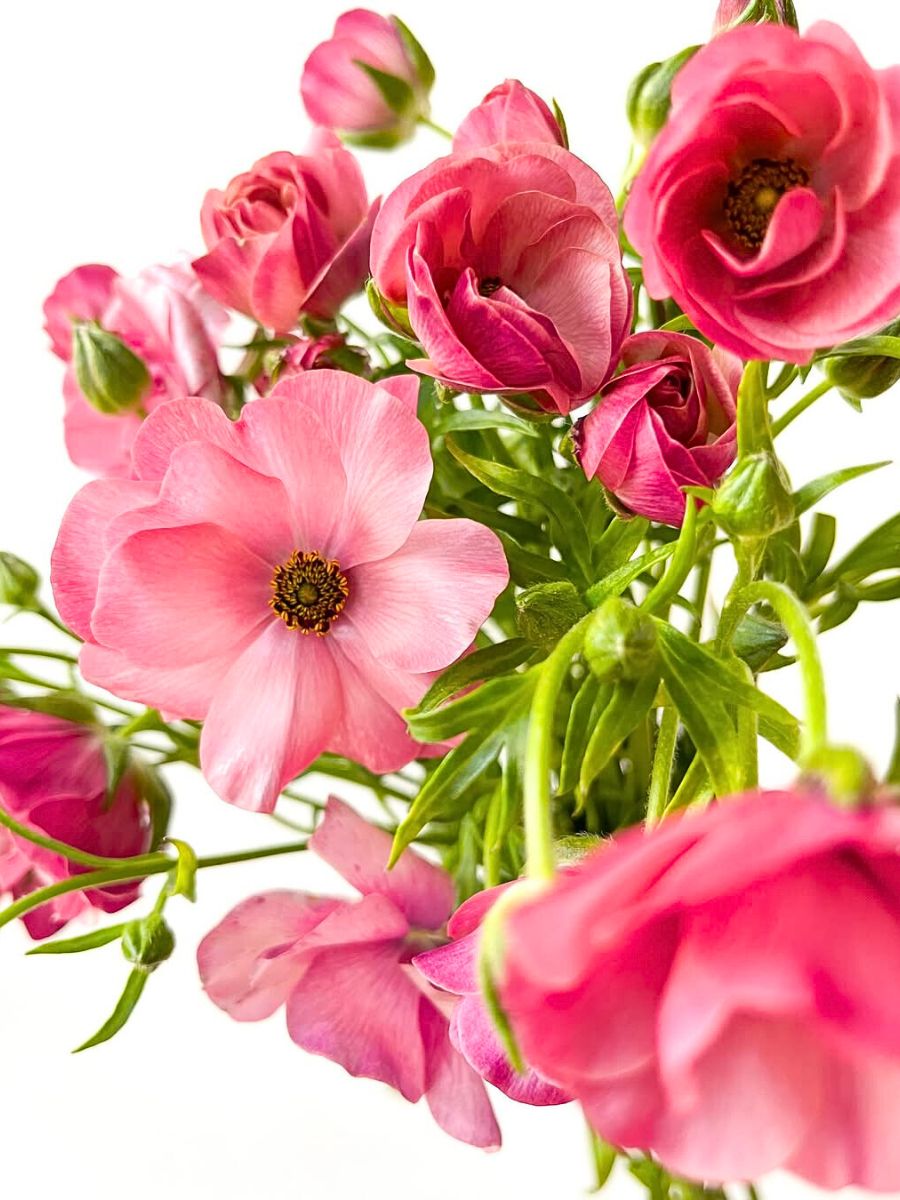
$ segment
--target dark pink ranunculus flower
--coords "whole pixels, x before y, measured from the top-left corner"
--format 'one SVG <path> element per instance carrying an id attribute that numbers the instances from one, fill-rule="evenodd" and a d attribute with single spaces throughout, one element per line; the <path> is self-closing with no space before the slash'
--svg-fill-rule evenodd
<path id="1" fill-rule="evenodd" d="M 87 726 L 38 712 L 0 705 L 0 805 L 23 826 L 86 852 L 106 857 L 125 858 L 148 852 L 151 840 L 150 818 L 138 775 L 132 768 L 125 773 L 111 802 L 107 799 L 107 766 L 99 733 Z M 19 897 L 87 870 L 0 827 L 0 892 Z M 94 908 L 114 913 L 137 899 L 141 885 L 133 882 L 61 895 L 24 915 L 22 922 L 35 940 L 52 935 L 74 918 Z"/>
<path id="2" fill-rule="evenodd" d="M 493 88 L 475 108 L 464 119 L 457 129 L 453 139 L 453 152 L 458 153 L 506 142 L 545 142 L 561 146 L 565 144 L 562 132 L 555 117 L 543 99 L 517 80 L 509 79 Z"/>
<path id="3" fill-rule="evenodd" d="M 594 1129 L 614 1145 L 653 1151 L 665 1167 L 690 1178 L 728 1182 L 755 1178 L 781 1167 L 831 1190 L 850 1184 L 883 1192 L 900 1189 L 900 1142 L 895 1131 L 900 1091 L 900 809 L 886 803 L 852 810 L 834 805 L 822 794 L 798 791 L 750 794 L 722 801 L 713 808 L 665 821 L 648 836 L 640 828 L 618 836 L 558 878 L 545 894 L 509 913 L 502 1000 L 527 1061 L 551 1075 L 582 1104 Z"/>
<path id="4" fill-rule="evenodd" d="M 776 24 L 744 25 L 720 35 L 690 59 L 674 79 L 670 116 L 635 180 L 624 216 L 628 236 L 643 258 L 644 281 L 653 298 L 672 296 L 708 338 L 744 357 L 806 363 L 815 350 L 874 330 L 898 315 L 900 300 L 900 67 L 875 72 L 840 27 L 818 22 L 802 37 L 791 28 Z"/>
<path id="5" fill-rule="evenodd" d="M 476 894 L 458 908 L 449 921 L 447 931 L 451 941 L 418 954 L 413 960 L 414 967 L 432 984 L 461 998 L 454 1006 L 450 1020 L 450 1038 L 455 1048 L 484 1079 L 518 1102 L 538 1106 L 556 1105 L 568 1102 L 571 1098 L 532 1069 L 520 1074 L 511 1065 L 480 993 L 477 971 L 481 924 L 490 908 L 511 885 L 505 884 Z"/>
<path id="6" fill-rule="evenodd" d="M 373 232 L 371 266 L 376 285 L 389 304 L 408 309 L 408 322 L 429 357 L 409 364 L 458 390 L 513 395 L 530 394 L 544 410 L 564 412 L 596 392 L 614 368 L 620 345 L 630 327 L 633 293 L 619 253 L 615 207 L 606 185 L 589 167 L 563 147 L 543 142 L 520 142 L 489 146 L 439 159 L 403 183 L 385 202 Z"/>
<path id="7" fill-rule="evenodd" d="M 364 9 L 355 9 L 338 16 L 331 38 L 317 46 L 306 60 L 300 84 L 301 97 L 310 119 L 318 126 L 353 135 L 389 137 L 391 144 L 411 134 L 419 117 L 429 113 L 428 95 L 432 81 L 424 79 L 395 20 Z M 409 102 L 398 111 L 388 103 L 375 81 L 360 63 L 407 85 Z"/>
<path id="8" fill-rule="evenodd" d="M 697 338 L 677 333 L 649 331 L 631 336 L 623 346 L 621 360 L 625 369 L 606 385 L 595 408 L 575 426 L 574 438 L 578 460 L 589 478 L 596 476 L 624 507 L 647 518 L 673 526 L 680 526 L 685 512 L 684 486 L 713 487 L 732 463 L 736 453 L 736 399 L 743 363 L 731 353 L 709 348 Z"/>
<path id="9" fill-rule="evenodd" d="M 285 1005 L 289 1035 L 298 1046 L 341 1064 L 351 1075 L 374 1078 L 392 1086 L 413 1103 L 424 1096 L 437 1122 L 453 1137 L 488 1150 L 499 1147 L 500 1135 L 483 1082 L 451 1044 L 446 1008 L 451 999 L 429 985 L 410 963 L 417 950 L 438 939 L 453 906 L 453 881 L 443 869 L 407 850 L 393 870 L 386 870 L 391 847 L 390 835 L 369 825 L 348 806 L 332 796 L 309 846 L 362 895 L 355 902 L 276 890 L 255 896 L 239 904 L 205 937 L 198 950 L 198 964 L 204 988 L 212 1000 L 238 1021 L 261 1020 Z"/>
<path id="10" fill-rule="evenodd" d="M 326 749 L 353 759 L 380 773 L 395 770 L 423 751 L 409 736 L 401 711 L 418 703 L 435 676 L 467 650 L 509 579 L 503 548 L 493 531 L 468 519 L 419 520 L 433 471 L 428 434 L 416 415 L 418 380 L 410 375 L 373 384 L 338 370 L 313 370 L 285 380 L 269 395 L 247 404 L 236 422 L 202 398 L 172 401 L 149 416 L 134 443 L 134 479 L 93 481 L 80 491 L 67 509 L 53 555 L 52 580 L 58 608 L 67 625 L 84 638 L 80 661 L 83 676 L 115 693 L 181 716 L 204 720 L 199 759 L 206 779 L 222 797 L 247 809 L 272 810 L 283 787 Z"/>
<path id="11" fill-rule="evenodd" d="M 179 266 L 154 266 L 128 280 L 106 265 L 90 264 L 75 269 L 59 281 L 43 307 L 53 351 L 68 365 L 64 381 L 66 446 L 73 463 L 103 476 L 126 476 L 130 471 L 130 450 L 143 416 L 131 411 L 115 414 L 101 413 L 89 403 L 79 388 L 72 365 L 72 320 L 97 321 L 107 331 L 116 335 L 146 364 L 152 387 L 141 406 L 148 413 L 167 400 L 184 395 L 198 395 L 220 404 L 225 396 L 216 353 L 228 320 L 226 312 L 205 291 L 190 270 Z"/>
<path id="12" fill-rule="evenodd" d="M 234 178 L 224 191 L 209 190 L 202 205 L 201 226 L 208 253 L 192 264 L 207 290 L 224 304 L 250 316 L 279 333 L 293 329 L 301 314 L 326 319 L 333 317 L 347 298 L 363 286 L 367 272 L 370 233 L 378 202 L 369 205 L 362 173 L 354 157 L 327 131 L 317 131 L 306 155 L 277 152 L 258 160 L 249 171 Z"/>

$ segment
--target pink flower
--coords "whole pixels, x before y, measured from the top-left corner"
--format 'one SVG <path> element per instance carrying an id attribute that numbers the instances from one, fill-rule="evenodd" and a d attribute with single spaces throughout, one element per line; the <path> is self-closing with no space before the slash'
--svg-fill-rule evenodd
<path id="1" fill-rule="evenodd" d="M 332 318 L 349 296 L 360 289 L 366 279 L 370 234 L 378 203 L 369 206 L 362 174 L 354 157 L 330 134 L 319 131 L 308 153 L 300 156 L 284 151 L 270 154 L 231 181 L 225 191 L 210 190 L 205 197 L 201 215 L 202 231 L 209 253 L 192 264 L 207 290 L 223 303 L 248 315 L 279 333 L 291 330 L 302 314 L 325 319 Z"/>
<path id="2" fill-rule="evenodd" d="M 105 330 L 118 336 L 143 361 L 151 377 L 152 389 L 142 404 L 148 413 L 170 398 L 191 394 L 221 403 L 224 396 L 217 358 L 217 347 L 228 319 L 223 309 L 207 295 L 189 270 L 177 266 L 148 268 L 133 279 L 125 279 L 107 265 L 81 265 L 59 281 L 43 306 L 53 351 L 68 365 L 64 383 L 66 448 L 73 462 L 95 473 L 110 476 L 126 476 L 130 468 L 130 451 L 143 417 L 133 411 L 114 415 L 98 412 L 81 393 L 72 366 L 71 320 L 98 321 Z"/>
<path id="3" fill-rule="evenodd" d="M 671 114 L 634 183 L 624 218 L 628 236 L 643 258 L 644 280 L 651 297 L 672 296 L 706 336 L 743 357 L 807 362 L 815 350 L 875 330 L 900 312 L 900 269 L 895 248 L 900 244 L 900 69 L 872 71 L 848 36 L 834 24 L 818 23 L 802 38 L 790 27 L 772 24 L 744 25 L 719 36 L 690 59 L 674 79 Z"/>
<path id="4" fill-rule="evenodd" d="M 458 908 L 448 922 L 447 931 L 452 941 L 419 954 L 413 960 L 414 967 L 431 983 L 447 992 L 462 997 L 453 1009 L 450 1021 L 450 1038 L 454 1047 L 483 1078 L 514 1100 L 536 1106 L 556 1105 L 568 1102 L 570 1097 L 531 1069 L 520 1075 L 511 1065 L 480 994 L 477 967 L 481 924 L 487 912 L 510 885 L 505 884 L 476 894 Z"/>
<path id="5" fill-rule="evenodd" d="M 786 1168 L 827 1189 L 852 1184 L 885 1192 L 900 1188 L 900 1142 L 893 1133 L 900 1097 L 900 1018 L 896 1002 L 900 960 L 900 810 L 888 805 L 852 811 L 835 806 L 822 796 L 799 791 L 753 794 L 727 800 L 713 808 L 666 821 L 649 836 L 634 829 L 596 852 L 556 881 L 550 892 L 510 912 L 502 999 L 528 1061 L 552 1076 L 581 1102 L 594 1129 L 615 1145 L 652 1150 L 669 1170 L 707 1181 L 751 1180 L 775 1168 Z"/>
<path id="6" fill-rule="evenodd" d="M 649 331 L 629 337 L 622 350 L 623 371 L 605 386 L 597 406 L 577 424 L 574 435 L 578 458 L 588 478 L 596 476 L 625 508 L 655 521 L 679 527 L 685 512 L 684 486 L 714 486 L 734 460 L 736 451 L 736 397 L 742 371 L 741 361 L 725 351 L 709 350 L 701 340 L 684 334 Z"/>
<path id="7" fill-rule="evenodd" d="M 470 112 L 457 129 L 453 139 L 453 152 L 458 153 L 507 142 L 544 142 L 561 146 L 565 145 L 563 134 L 555 117 L 542 98 L 516 80 L 506 80 L 491 90 L 477 107 Z"/>
<path id="8" fill-rule="evenodd" d="M 204 938 L 197 953 L 203 986 L 212 1000 L 238 1021 L 261 1020 L 285 1004 L 289 1036 L 302 1048 L 341 1064 L 352 1075 L 378 1079 L 397 1089 L 411 1103 L 425 1097 L 437 1122 L 455 1138 L 490 1150 L 499 1147 L 500 1135 L 483 1083 L 451 1045 L 444 996 L 426 983 L 409 963 L 418 948 L 436 939 L 453 906 L 453 885 L 448 873 L 408 850 L 393 870 L 385 870 L 391 846 L 391 836 L 367 824 L 347 805 L 333 797 L 309 846 L 362 894 L 356 902 L 285 891 L 264 892 L 241 903 Z"/>
<path id="9" fill-rule="evenodd" d="M 200 765 L 213 788 L 226 799 L 247 808 L 271 810 L 282 787 L 327 749 L 386 773 L 411 760 L 421 749 L 408 735 L 400 711 L 417 703 L 436 673 L 466 651 L 509 577 L 502 549 L 493 532 L 467 519 L 418 521 L 432 472 L 428 434 L 415 415 L 417 379 L 407 376 L 375 385 L 341 372 L 317 370 L 283 381 L 270 396 L 248 403 L 237 422 L 200 398 L 172 402 L 152 413 L 135 442 L 133 481 L 95 481 L 77 494 L 63 521 L 53 558 L 53 583 L 60 614 L 85 641 L 80 664 L 88 680 L 181 717 L 204 719 Z"/>
<path id="10" fill-rule="evenodd" d="M 342 333 L 331 333 L 309 338 L 291 338 L 286 346 L 263 355 L 263 371 L 252 382 L 262 396 L 272 391 L 276 383 L 310 370 L 327 368 L 350 369 L 346 364 L 352 361 L 352 374 L 364 374 L 368 367 L 368 361 L 362 349 L 348 346 Z"/>
<path id="11" fill-rule="evenodd" d="M 411 135 L 419 118 L 429 114 L 428 94 L 433 80 L 433 72 L 423 52 L 394 17 L 385 17 L 365 9 L 355 9 L 342 14 L 336 21 L 332 37 L 315 48 L 305 63 L 300 86 L 301 96 L 307 112 L 314 124 L 347 134 L 363 136 L 354 139 L 389 146 Z M 366 67 L 392 79 L 394 100 L 390 103 Z"/>
<path id="12" fill-rule="evenodd" d="M 714 20 L 713 35 L 721 33 L 742 22 L 774 20 L 780 23 L 792 24 L 796 28 L 796 14 L 794 10 L 793 0 L 720 0 Z"/>
<path id="13" fill-rule="evenodd" d="M 86 852 L 106 857 L 132 857 L 150 850 L 150 819 L 136 770 L 127 770 L 111 803 L 106 796 L 108 776 L 101 738 L 94 729 L 46 714 L 0 705 L 0 805 L 23 826 Z M 87 870 L 0 827 L 0 893 L 8 892 L 14 899 Z M 51 935 L 92 907 L 114 913 L 136 900 L 141 886 L 137 882 L 65 894 L 28 912 L 22 919 L 30 935 L 37 940 Z"/>
<path id="14" fill-rule="evenodd" d="M 533 142 L 490 146 L 440 159 L 404 182 L 386 201 L 373 231 L 371 267 L 378 289 L 391 306 L 408 306 L 408 321 L 429 357 L 409 365 L 461 391 L 530 394 L 544 410 L 564 412 L 594 393 L 614 367 L 620 344 L 630 328 L 632 293 L 619 253 L 615 207 L 605 183 L 584 163 L 559 145 Z"/>

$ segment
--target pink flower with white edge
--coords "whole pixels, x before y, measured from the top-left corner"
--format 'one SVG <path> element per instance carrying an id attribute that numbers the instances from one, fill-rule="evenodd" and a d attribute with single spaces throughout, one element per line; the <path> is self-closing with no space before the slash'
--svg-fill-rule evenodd
<path id="1" fill-rule="evenodd" d="M 464 119 L 457 129 L 453 139 L 453 151 L 457 153 L 506 142 L 544 142 L 561 146 L 565 145 L 564 137 L 557 120 L 543 99 L 517 80 L 506 80 L 491 90 L 484 98 Z"/>
<path id="2" fill-rule="evenodd" d="M 79 389 L 72 364 L 72 320 L 97 321 L 107 331 L 116 335 L 144 362 L 151 379 L 151 387 L 141 406 L 148 413 L 167 400 L 184 395 L 198 395 L 220 404 L 225 396 L 216 353 L 228 321 L 227 313 L 204 290 L 190 270 L 177 266 L 153 266 L 129 280 L 107 266 L 95 264 L 78 267 L 59 281 L 43 306 L 53 351 L 68 365 L 64 381 L 66 446 L 71 460 L 77 465 L 102 476 L 126 476 L 130 469 L 130 450 L 144 416 L 132 411 L 115 414 L 102 413 L 92 406 Z"/>
<path id="3" fill-rule="evenodd" d="M 742 25 L 716 37 L 689 60 L 674 78 L 671 112 L 633 184 L 624 217 L 628 237 L 642 257 L 645 286 L 653 298 L 673 297 L 704 335 L 742 357 L 806 363 L 815 351 L 878 329 L 900 313 L 900 68 L 873 71 L 843 29 L 822 21 L 801 36 L 791 27 L 776 24 Z"/>
<path id="4" fill-rule="evenodd" d="M 246 899 L 204 938 L 198 950 L 198 966 L 208 996 L 237 1021 L 259 1021 L 285 1005 L 289 1035 L 299 1047 L 341 1064 L 350 1074 L 384 1081 L 413 1103 L 424 1096 L 437 1122 L 456 1139 L 487 1149 L 499 1148 L 500 1135 L 483 1082 L 451 1044 L 446 1008 L 448 998 L 428 984 L 409 962 L 417 950 L 438 938 L 453 906 L 453 882 L 446 872 L 408 849 L 392 870 L 385 870 L 391 847 L 390 835 L 369 825 L 348 806 L 332 796 L 309 846 L 362 895 L 357 901 L 325 898 L 292 891 L 273 891 Z"/>
<path id="5" fill-rule="evenodd" d="M 301 96 L 308 115 L 314 124 L 350 135 L 355 141 L 386 146 L 393 145 L 411 135 L 419 118 L 429 114 L 428 94 L 433 80 L 433 70 L 418 45 L 394 17 L 386 17 L 365 9 L 355 9 L 338 16 L 331 38 L 318 45 L 306 60 L 300 84 Z M 394 80 L 392 104 L 388 102 L 382 89 L 367 69 Z"/>
<path id="6" fill-rule="evenodd" d="M 243 807 L 271 811 L 282 788 L 326 749 L 380 772 L 393 771 L 420 753 L 399 712 L 417 703 L 435 675 L 466 651 L 509 579 L 501 543 L 492 531 L 468 519 L 418 520 L 433 471 L 427 432 L 416 416 L 417 379 L 408 375 L 375 385 L 341 372 L 317 370 L 284 381 L 271 395 L 249 403 L 235 423 L 207 401 L 189 398 L 160 407 L 144 424 L 134 446 L 134 480 L 93 482 L 76 495 L 64 518 L 53 556 L 52 582 L 60 615 L 84 640 L 80 665 L 86 679 L 178 717 L 202 719 L 200 758 L 205 777 L 222 797 Z"/>
<path id="7" fill-rule="evenodd" d="M 101 738 L 93 728 L 43 713 L 0 705 L 0 806 L 23 826 L 86 852 L 106 857 L 124 858 L 143 854 L 151 848 L 151 824 L 138 773 L 133 768 L 126 771 L 111 802 L 107 796 L 108 773 Z M 17 899 L 47 885 L 64 880 L 87 869 L 0 827 L 0 891 Z M 138 881 L 61 895 L 25 914 L 22 919 L 29 935 L 37 940 L 54 934 L 74 918 L 95 909 L 115 913 L 137 899 L 141 887 Z"/>
<path id="8" fill-rule="evenodd" d="M 386 200 L 373 230 L 371 268 L 377 288 L 389 305 L 408 310 L 408 322 L 429 357 L 407 364 L 457 390 L 528 397 L 544 410 L 564 413 L 595 393 L 614 369 L 620 345 L 631 327 L 632 289 L 619 250 L 615 205 L 606 186 L 591 168 L 563 147 L 545 142 L 518 142 L 485 147 L 441 158 L 403 183 Z"/>
<path id="9" fill-rule="evenodd" d="M 317 131 L 305 155 L 279 151 L 257 161 L 249 171 L 233 178 L 224 191 L 209 190 L 202 205 L 201 226 L 208 253 L 193 262 L 194 269 L 208 291 L 225 305 L 244 313 L 277 332 L 287 332 L 297 324 L 301 314 L 330 320 L 351 295 L 362 288 L 368 269 L 369 241 L 378 203 L 369 204 L 363 177 L 356 159 L 329 132 Z"/>
<path id="10" fill-rule="evenodd" d="M 459 907 L 450 919 L 447 929 L 451 941 L 418 954 L 412 961 L 414 966 L 429 982 L 447 992 L 462 997 L 453 1009 L 450 1021 L 450 1039 L 455 1048 L 482 1077 L 515 1101 L 536 1106 L 550 1106 L 569 1102 L 571 1097 L 530 1068 L 521 1074 L 511 1065 L 481 995 L 478 978 L 478 960 L 481 925 L 487 913 L 511 884 L 504 884 L 476 894 Z"/>

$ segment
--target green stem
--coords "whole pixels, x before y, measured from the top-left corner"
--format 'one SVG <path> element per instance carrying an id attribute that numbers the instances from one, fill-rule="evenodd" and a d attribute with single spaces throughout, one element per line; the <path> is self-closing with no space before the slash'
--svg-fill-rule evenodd
<path id="1" fill-rule="evenodd" d="M 756 361 L 749 363 L 745 369 L 738 391 L 737 408 L 737 437 L 738 459 L 762 450 L 771 449 L 771 432 L 769 420 L 768 405 L 764 384 L 765 368 L 766 364 Z"/>
<path id="2" fill-rule="evenodd" d="M 674 552 L 664 573 L 645 598 L 641 606 L 644 611 L 651 614 L 666 608 L 679 592 L 694 565 L 696 548 L 696 534 L 698 519 L 698 506 L 693 497 L 687 496 L 683 524 Z"/>
<path id="3" fill-rule="evenodd" d="M 34 612 L 67 636 L 72 639 L 80 643 L 82 639 L 61 622 L 53 613 L 42 604 L 38 604 L 36 608 L 29 610 Z"/>
<path id="4" fill-rule="evenodd" d="M 661 820 L 668 804 L 670 783 L 679 723 L 678 711 L 672 706 L 667 706 L 663 709 L 659 727 L 648 795 L 646 826 L 648 830 Z"/>
<path id="5" fill-rule="evenodd" d="M 700 755 L 698 753 L 689 766 L 680 784 L 672 798 L 666 806 L 662 816 L 667 816 L 676 811 L 690 806 L 699 801 L 704 794 L 711 795 L 707 771 Z"/>
<path id="6" fill-rule="evenodd" d="M 10 647 L 0 647 L 0 656 L 23 656 L 36 657 L 64 662 L 70 665 L 77 665 L 78 657 L 68 654 L 54 651 L 8 646 Z"/>
<path id="7" fill-rule="evenodd" d="M 586 622 L 592 614 L 588 614 L 565 634 L 541 666 L 530 710 L 525 751 L 523 802 L 526 848 L 526 873 L 533 878 L 549 880 L 554 877 L 555 869 L 549 773 L 554 717 L 558 696 L 569 670 L 571 660 L 583 644 Z"/>
<path id="8" fill-rule="evenodd" d="M 453 136 L 452 132 L 429 118 L 424 116 L 420 116 L 418 122 L 421 125 L 430 129 L 448 140 L 452 140 Z"/>
<path id="9" fill-rule="evenodd" d="M 91 854 L 56 839 L 43 835 L 19 822 L 0 807 L 0 824 L 22 839 L 49 851 L 60 855 L 70 861 L 86 866 L 97 868 L 121 867 L 125 863 L 133 864 L 134 859 L 111 858 Z"/>
<path id="10" fill-rule="evenodd" d="M 822 396 L 832 389 L 834 385 L 829 380 L 824 380 L 801 398 L 772 424 L 772 435 L 777 436 Z"/>
<path id="11" fill-rule="evenodd" d="M 699 641 L 702 635 L 703 617 L 710 580 L 712 563 L 713 550 L 711 550 L 702 558 L 697 567 L 697 572 L 692 600 L 695 612 L 691 622 L 689 635 L 693 641 Z"/>

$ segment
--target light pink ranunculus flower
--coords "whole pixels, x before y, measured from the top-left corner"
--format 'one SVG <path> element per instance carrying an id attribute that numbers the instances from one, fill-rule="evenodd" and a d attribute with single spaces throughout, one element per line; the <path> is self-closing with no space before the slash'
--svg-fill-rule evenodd
<path id="1" fill-rule="evenodd" d="M 453 151 L 458 153 L 506 142 L 544 142 L 561 146 L 565 145 L 563 135 L 557 120 L 543 99 L 517 80 L 509 79 L 491 89 L 484 98 L 464 119 L 457 129 L 453 139 Z"/>
<path id="2" fill-rule="evenodd" d="M 821 794 L 799 791 L 748 794 L 663 823 L 648 836 L 636 829 L 617 837 L 561 876 L 545 894 L 513 910 L 508 917 L 502 1001 L 527 1060 L 552 1076 L 580 1101 L 593 1128 L 614 1145 L 651 1150 L 668 1170 L 704 1181 L 745 1181 L 782 1167 L 830 1190 L 850 1184 L 885 1192 L 900 1189 L 900 1141 L 894 1133 L 900 1098 L 900 809 L 888 803 L 851 810 L 833 804 Z"/>
<path id="3" fill-rule="evenodd" d="M 391 847 L 390 835 L 369 825 L 348 806 L 333 797 L 309 846 L 362 895 L 357 901 L 319 897 L 292 891 L 271 891 L 244 900 L 204 939 L 197 952 L 203 987 L 212 1000 L 238 1021 L 261 1020 L 285 1005 L 289 1035 L 303 1049 L 336 1061 L 352 1075 L 373 1078 L 393 1086 L 411 1103 L 424 1096 L 437 1122 L 453 1137 L 488 1150 L 499 1147 L 500 1135 L 483 1082 L 451 1044 L 446 1008 L 454 1001 L 428 984 L 409 962 L 419 948 L 439 939 L 453 903 L 453 881 L 443 869 L 407 850 L 392 871 L 385 870 Z"/>
<path id="4" fill-rule="evenodd" d="M 619 253 L 615 207 L 606 185 L 585 163 L 559 145 L 531 142 L 496 145 L 442 158 L 408 179 L 386 200 L 373 231 L 371 267 L 377 287 L 390 305 L 408 308 L 408 322 L 429 357 L 409 365 L 457 390 L 515 395 L 530 394 L 541 408 L 564 413 L 596 392 L 614 368 L 621 343 L 631 326 L 632 290 Z"/>
<path id="5" fill-rule="evenodd" d="M 416 416 L 417 379 L 409 376 L 374 385 L 342 372 L 317 370 L 288 379 L 270 394 L 247 405 L 235 423 L 208 401 L 187 399 L 162 406 L 145 423 L 134 446 L 134 480 L 91 483 L 75 497 L 63 521 L 53 558 L 53 587 L 61 616 L 86 642 L 80 657 L 86 679 L 177 716 L 205 720 L 199 752 L 204 776 L 222 797 L 245 808 L 271 810 L 282 788 L 326 749 L 351 758 L 379 772 L 393 771 L 418 754 L 399 711 L 418 702 L 434 675 L 466 651 L 509 578 L 503 551 L 494 532 L 468 519 L 418 521 L 432 473 L 428 434 Z"/>
<path id="6" fill-rule="evenodd" d="M 368 204 L 363 177 L 356 159 L 328 132 L 318 131 L 304 156 L 280 151 L 258 160 L 249 171 L 232 179 L 225 191 L 209 190 L 202 205 L 201 226 L 208 253 L 192 264 L 207 290 L 225 305 L 244 313 L 278 333 L 290 331 L 302 315 L 330 320 L 351 295 L 361 289 L 366 277 L 371 230 L 378 203 Z"/>
<path id="7" fill-rule="evenodd" d="M 72 320 L 96 321 L 109 332 L 119 337 L 145 364 L 151 379 L 151 389 L 141 404 L 148 413 L 167 400 L 186 395 L 198 395 L 220 404 L 225 397 L 216 354 L 228 319 L 223 309 L 207 294 L 189 269 L 178 266 L 153 266 L 129 280 L 105 265 L 91 264 L 77 268 L 59 281 L 43 306 L 53 351 L 68 365 L 64 381 L 66 446 L 73 463 L 104 477 L 129 475 L 131 446 L 144 417 L 132 411 L 109 415 L 94 408 L 80 391 L 72 364 Z"/>
<path id="8" fill-rule="evenodd" d="M 623 346 L 621 360 L 625 369 L 606 385 L 595 408 L 575 426 L 574 437 L 577 457 L 588 478 L 597 477 L 621 505 L 633 512 L 664 524 L 679 526 L 685 514 L 684 486 L 714 486 L 732 463 L 736 453 L 736 395 L 742 372 L 742 361 L 728 352 L 709 348 L 697 338 L 685 334 L 649 331 L 631 336 Z"/>
<path id="9" fill-rule="evenodd" d="M 774 24 L 744 25 L 717 37 L 679 70 L 672 88 L 672 110 L 633 185 L 625 213 L 627 235 L 642 256 L 645 285 L 653 298 L 672 296 L 706 336 L 743 357 L 805 363 L 816 350 L 874 330 L 898 315 L 900 304 L 900 69 L 872 70 L 840 27 L 818 22 L 802 37 L 789 27 Z"/>
<path id="10" fill-rule="evenodd" d="M 107 857 L 124 858 L 146 853 L 151 847 L 151 825 L 139 777 L 134 768 L 126 771 L 111 802 L 106 795 L 108 777 L 101 739 L 95 729 L 43 713 L 0 705 L 0 806 L 22 826 L 85 852 Z M 88 870 L 0 827 L 0 893 L 8 893 L 15 899 Z M 30 935 L 37 940 L 54 934 L 72 919 L 94 908 L 114 913 L 138 899 L 140 883 L 129 883 L 64 894 L 26 913 L 22 919 Z"/>
<path id="11" fill-rule="evenodd" d="M 504 884 L 476 894 L 459 907 L 450 919 L 446 930 L 452 941 L 417 954 L 412 964 L 429 982 L 447 992 L 461 997 L 453 1009 L 450 1021 L 450 1038 L 455 1048 L 484 1079 L 518 1102 L 538 1106 L 550 1106 L 568 1102 L 571 1098 L 530 1068 L 520 1075 L 511 1065 L 480 993 L 478 977 L 478 959 L 481 923 L 489 910 L 511 884 Z"/>
<path id="12" fill-rule="evenodd" d="M 414 59 L 396 19 L 363 9 L 355 9 L 338 16 L 331 38 L 317 46 L 306 60 L 300 84 L 301 97 L 310 119 L 319 126 L 355 136 L 360 140 L 379 138 L 379 144 L 394 144 L 412 133 L 419 117 L 429 114 L 428 96 L 434 74 L 426 68 L 429 77 L 423 77 L 421 66 Z M 393 78 L 408 88 L 407 103 L 399 106 L 389 104 L 374 80 L 361 64 Z"/>

